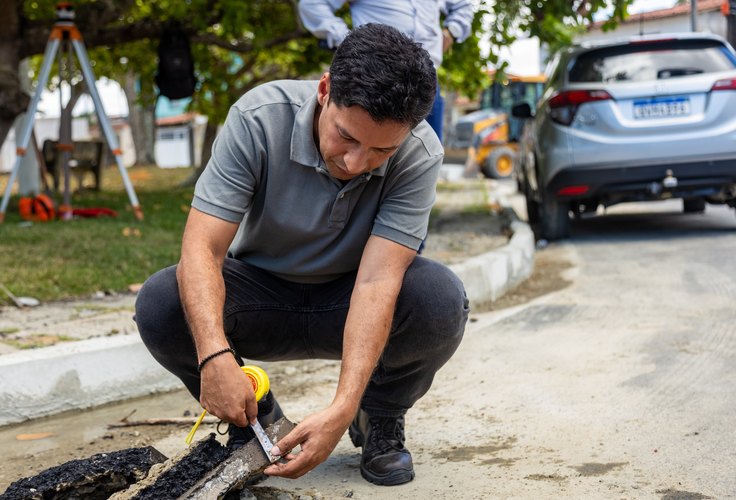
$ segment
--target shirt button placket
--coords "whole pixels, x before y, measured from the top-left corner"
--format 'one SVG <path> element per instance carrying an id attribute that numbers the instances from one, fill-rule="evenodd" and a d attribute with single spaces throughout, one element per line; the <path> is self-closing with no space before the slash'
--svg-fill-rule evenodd
<path id="1" fill-rule="evenodd" d="M 346 191 L 341 191 L 337 196 L 330 215 L 330 225 L 342 227 L 344 224 L 347 216 L 349 203 L 349 195 L 346 199 Z"/>

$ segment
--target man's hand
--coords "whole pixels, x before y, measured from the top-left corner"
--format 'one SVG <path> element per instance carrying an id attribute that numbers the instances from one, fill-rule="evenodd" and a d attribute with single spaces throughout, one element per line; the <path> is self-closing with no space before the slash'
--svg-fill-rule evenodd
<path id="1" fill-rule="evenodd" d="M 447 28 L 444 28 L 442 34 L 443 32 L 443 47 L 442 49 L 443 53 L 446 53 L 454 43 L 454 39 L 452 35 Z"/>
<path id="2" fill-rule="evenodd" d="M 244 428 L 251 422 L 255 422 L 258 412 L 258 407 L 251 382 L 238 365 L 233 356 L 227 355 L 221 355 L 207 362 L 201 373 L 201 385 L 200 404 L 211 414 L 225 421 Z"/>
<path id="3" fill-rule="evenodd" d="M 352 421 L 354 414 L 337 408 L 333 405 L 322 411 L 309 416 L 287 435 L 278 442 L 272 451 L 274 455 L 284 453 L 301 444 L 301 452 L 297 454 L 287 454 L 283 457 L 288 463 L 275 463 L 264 470 L 265 474 L 295 479 L 302 476 L 327 459 Z"/>

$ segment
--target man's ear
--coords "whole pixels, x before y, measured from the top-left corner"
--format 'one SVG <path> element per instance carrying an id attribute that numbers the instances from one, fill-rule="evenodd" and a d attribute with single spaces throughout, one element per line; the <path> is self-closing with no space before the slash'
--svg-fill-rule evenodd
<path id="1" fill-rule="evenodd" d="M 318 86 L 317 96 L 319 105 L 321 106 L 325 106 L 329 99 L 330 81 L 330 76 L 329 72 L 325 72 L 320 79 Z"/>

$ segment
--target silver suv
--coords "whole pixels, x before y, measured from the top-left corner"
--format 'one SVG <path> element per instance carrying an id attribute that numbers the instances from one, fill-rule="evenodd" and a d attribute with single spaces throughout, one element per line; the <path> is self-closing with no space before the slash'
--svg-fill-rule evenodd
<path id="1" fill-rule="evenodd" d="M 683 198 L 685 212 L 703 212 L 706 202 L 736 206 L 736 52 L 720 37 L 702 34 L 675 34 L 639 37 L 602 44 L 574 46 L 558 53 L 549 65 L 547 85 L 535 112 L 527 103 L 514 106 L 512 113 L 515 117 L 528 119 L 520 144 L 519 167 L 516 174 L 526 200 L 530 223 L 539 226 L 541 236 L 550 240 L 568 236 L 570 216 L 596 211 L 599 205 L 608 206 L 623 202 Z"/>

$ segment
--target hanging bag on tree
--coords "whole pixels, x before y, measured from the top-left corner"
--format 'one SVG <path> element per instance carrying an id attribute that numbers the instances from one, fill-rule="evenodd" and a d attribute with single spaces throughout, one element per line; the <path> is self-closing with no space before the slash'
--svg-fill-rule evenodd
<path id="1" fill-rule="evenodd" d="M 194 66 L 188 38 L 180 28 L 174 27 L 168 27 L 163 31 L 158 48 L 158 71 L 155 77 L 155 82 L 159 89 L 160 94 L 172 100 L 191 97 L 194 93 L 196 81 L 194 74 Z"/>

